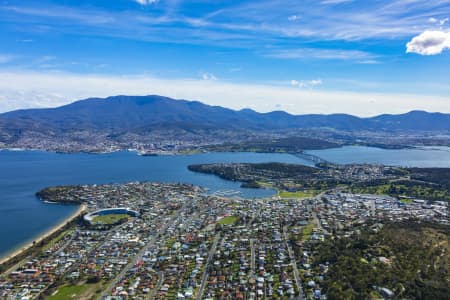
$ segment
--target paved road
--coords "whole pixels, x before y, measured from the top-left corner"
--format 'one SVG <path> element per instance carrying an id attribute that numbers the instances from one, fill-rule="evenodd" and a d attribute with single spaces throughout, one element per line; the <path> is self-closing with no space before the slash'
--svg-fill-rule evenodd
<path id="1" fill-rule="evenodd" d="M 250 239 L 251 258 L 251 272 L 252 276 L 255 276 L 255 244 L 254 246 L 255 241 L 254 239 Z M 259 216 L 261 211 L 261 207 L 260 207 L 255 211 L 253 212 L 251 220 L 248 222 L 247 226 L 248 230 L 252 224 L 257 216 Z"/>
<path id="2" fill-rule="evenodd" d="M 253 211 L 252 217 L 247 224 L 247 227 L 250 227 L 253 223 L 257 216 L 258 217 L 260 214 L 262 209 L 261 206 L 256 204 L 257 208 L 253 207 L 251 208 Z M 262 200 L 257 200 L 260 201 Z"/>
<path id="3" fill-rule="evenodd" d="M 216 234 L 213 244 L 210 249 L 205 267 L 205 270 L 203 274 L 200 287 L 199 292 L 196 298 L 197 300 L 201 300 L 203 296 L 205 286 L 208 278 L 209 270 L 209 266 L 213 257 L 213 256 L 216 251 L 217 246 L 220 236 L 220 234 Z"/>
<path id="4" fill-rule="evenodd" d="M 57 252 L 52 255 L 52 257 L 56 257 L 56 256 L 61 254 L 73 241 L 78 233 L 77 234 L 77 230 L 75 230 L 71 233 L 71 237 L 64 243 L 64 245 L 59 248 Z"/>
<path id="5" fill-rule="evenodd" d="M 330 233 L 325 229 L 323 227 L 316 213 L 317 212 L 314 212 L 312 213 L 315 224 L 316 222 L 316 227 L 325 234 L 329 235 Z"/>
<path id="6" fill-rule="evenodd" d="M 318 217 L 316 212 L 313 211 L 312 213 L 314 221 L 315 222 L 317 226 L 316 227 L 318 228 L 324 233 L 328 235 L 331 234 L 326 230 L 324 229 Z M 322 196 L 327 192 L 325 191 L 317 195 L 311 199 L 320 200 Z"/>
<path id="7" fill-rule="evenodd" d="M 157 284 L 154 289 L 152 289 L 148 296 L 147 295 L 146 299 L 155 299 L 155 297 L 157 293 L 161 288 L 162 285 L 164 281 L 164 272 L 160 271 L 159 273 L 158 271 L 158 280 Z"/>
<path id="8" fill-rule="evenodd" d="M 255 276 L 255 250 L 254 239 L 250 239 L 251 256 L 251 272 L 252 276 Z"/>
<path id="9" fill-rule="evenodd" d="M 283 234 L 285 243 L 288 250 L 288 252 L 291 262 L 291 264 L 293 268 L 294 276 L 296 283 L 296 284 L 299 289 L 299 294 L 296 299 L 301 300 L 305 299 L 300 277 L 299 274 L 293 250 L 291 248 L 288 242 L 288 238 L 286 226 L 284 227 L 283 228 Z"/>

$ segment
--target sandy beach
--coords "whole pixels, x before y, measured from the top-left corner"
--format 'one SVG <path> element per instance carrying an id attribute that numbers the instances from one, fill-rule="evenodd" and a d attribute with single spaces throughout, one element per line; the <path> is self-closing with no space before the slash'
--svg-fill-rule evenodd
<path id="1" fill-rule="evenodd" d="M 80 215 L 86 210 L 86 206 L 82 203 L 77 210 L 77 211 L 72 214 L 71 216 L 64 220 L 60 223 L 56 225 L 48 231 L 44 233 L 32 241 L 22 246 L 13 252 L 4 257 L 3 256 L 0 260 L 0 264 L 2 264 L 15 257 L 21 254 L 25 251 L 29 249 L 34 245 L 39 243 L 43 240 L 54 234 L 54 233 L 58 231 L 69 223 Z"/>

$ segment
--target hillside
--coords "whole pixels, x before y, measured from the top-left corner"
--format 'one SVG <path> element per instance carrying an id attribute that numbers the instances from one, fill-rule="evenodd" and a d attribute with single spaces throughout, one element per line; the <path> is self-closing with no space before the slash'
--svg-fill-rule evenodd
<path id="1" fill-rule="evenodd" d="M 196 101 L 176 100 L 161 96 L 151 95 L 149 96 L 116 96 L 103 99 L 97 98 L 86 99 L 56 108 L 19 110 L 0 114 L 0 146 L 68 150 L 90 149 L 110 147 L 122 148 L 162 143 L 201 145 L 210 145 L 219 144 L 224 141 L 231 142 L 251 141 L 297 134 L 302 131 L 316 130 L 328 133 L 322 136 L 316 136 L 319 140 L 324 139 L 334 142 L 341 140 L 356 140 L 352 137 L 345 136 L 341 139 L 338 132 L 380 132 L 386 134 L 412 132 L 448 133 L 450 129 L 450 115 L 417 111 L 399 115 L 385 115 L 369 118 L 361 118 L 344 114 L 320 115 L 293 115 L 279 111 L 267 113 L 259 113 L 249 109 L 237 111 L 221 107 L 207 105 Z M 319 142 L 319 148 L 323 147 L 323 143 Z"/>
<path id="2" fill-rule="evenodd" d="M 365 231 L 357 239 L 353 237 L 326 241 L 315 248 L 316 258 L 313 266 L 318 269 L 320 265 L 332 264 L 327 273 L 327 278 L 322 285 L 329 299 L 378 299 L 386 287 L 395 295 L 394 299 L 447 299 L 450 291 L 448 283 L 450 279 L 449 248 L 450 233 L 448 227 L 440 225 L 424 223 L 405 222 L 389 224 L 383 228 L 379 234 Z"/>
<path id="3" fill-rule="evenodd" d="M 450 115 L 438 113 L 429 113 L 421 111 L 414 111 L 399 115 L 382 115 L 370 118 L 359 118 L 354 116 L 343 114 L 319 115 L 315 114 L 301 115 L 293 115 L 280 111 L 265 113 L 258 113 L 249 109 L 237 111 L 217 106 L 210 106 L 197 101 L 176 100 L 160 96 L 152 95 L 148 96 L 116 96 L 103 99 L 99 98 L 92 98 L 78 101 L 71 104 L 55 108 L 18 110 L 6 113 L 0 115 L 0 121 L 22 121 L 22 126 L 27 126 L 26 121 L 31 121 L 41 124 L 63 129 L 93 128 L 98 129 L 136 129 L 167 124 L 203 127 L 227 127 L 253 129 L 314 128 L 324 127 L 345 130 L 411 130 L 444 131 L 450 130 Z"/>

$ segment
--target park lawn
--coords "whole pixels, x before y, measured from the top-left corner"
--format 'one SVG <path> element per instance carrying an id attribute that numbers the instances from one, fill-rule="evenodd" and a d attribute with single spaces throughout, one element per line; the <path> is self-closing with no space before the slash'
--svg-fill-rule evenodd
<path id="1" fill-rule="evenodd" d="M 110 224 L 114 224 L 124 219 L 128 219 L 130 217 L 126 214 L 110 214 L 106 215 L 102 215 L 94 217 L 93 222 L 93 223 L 98 224 L 105 224 L 109 225 Z"/>
<path id="2" fill-rule="evenodd" d="M 273 188 L 273 185 L 270 183 L 261 181 L 257 181 L 257 184 L 262 187 L 267 188 Z"/>
<path id="3" fill-rule="evenodd" d="M 278 191 L 278 196 L 282 198 L 295 198 L 299 199 L 304 198 L 309 198 L 315 196 L 315 193 L 310 191 L 300 191 L 294 192 L 282 191 Z"/>
<path id="4" fill-rule="evenodd" d="M 450 201 L 450 191 L 445 188 L 425 186 L 419 184 L 415 184 L 412 182 L 408 184 L 400 184 L 392 182 L 393 183 L 388 184 L 360 187 L 362 186 L 351 187 L 352 192 L 356 193 L 371 194 L 389 195 L 394 197 L 405 196 L 413 198 L 423 199 L 428 200 L 445 200 Z M 401 202 L 409 203 L 407 199 Z"/>
<path id="5" fill-rule="evenodd" d="M 413 199 L 409 198 L 402 198 L 401 197 L 400 202 L 407 204 L 409 204 L 413 202 Z"/>
<path id="6" fill-rule="evenodd" d="M 238 216 L 228 216 L 223 218 L 218 221 L 218 224 L 225 225 L 229 225 L 233 224 L 237 222 L 239 218 Z"/>
<path id="7" fill-rule="evenodd" d="M 75 300 L 84 298 L 85 299 L 90 299 L 89 294 L 93 294 L 91 296 L 95 293 L 95 287 L 98 285 L 94 284 L 83 284 L 81 285 L 65 285 L 59 288 L 57 292 L 53 295 L 50 296 L 45 299 L 50 300 L 64 300 L 75 299 Z"/>
<path id="8" fill-rule="evenodd" d="M 307 241 L 311 236 L 313 232 L 314 226 L 314 224 L 310 223 L 307 225 L 302 227 L 302 242 Z"/>
<path id="9" fill-rule="evenodd" d="M 363 187 L 357 187 L 352 190 L 357 193 L 370 194 L 385 195 L 389 195 L 389 189 L 390 185 L 388 184 L 384 184 L 380 185 Z"/>

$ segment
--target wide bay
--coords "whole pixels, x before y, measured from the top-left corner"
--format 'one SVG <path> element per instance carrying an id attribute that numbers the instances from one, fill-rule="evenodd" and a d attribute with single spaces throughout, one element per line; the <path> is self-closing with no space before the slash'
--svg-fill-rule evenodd
<path id="1" fill-rule="evenodd" d="M 307 151 L 308 153 L 316 155 L 331 162 L 343 164 L 354 163 L 378 163 L 386 165 L 413 167 L 450 167 L 450 147 L 426 147 L 406 149 L 383 149 L 371 147 L 353 146 L 348 146 L 344 147 L 322 150 Z"/>
<path id="2" fill-rule="evenodd" d="M 222 162 L 280 162 L 304 164 L 310 164 L 309 162 L 288 154 L 232 153 L 210 153 L 186 156 L 139 156 L 132 152 L 119 152 L 99 155 L 89 154 L 60 154 L 48 152 L 32 151 L 0 151 L 0 256 L 4 255 L 48 230 L 69 216 L 76 210 L 75 206 L 60 205 L 43 203 L 35 197 L 35 193 L 41 189 L 48 186 L 78 184 L 96 184 L 118 182 L 140 181 L 175 182 L 190 183 L 208 188 L 212 192 L 220 190 L 233 190 L 240 191 L 240 196 L 249 198 L 262 197 L 273 195 L 274 191 L 270 190 L 246 189 L 240 188 L 240 183 L 226 181 L 214 176 L 190 172 L 187 168 L 188 164 Z"/>
<path id="3" fill-rule="evenodd" d="M 43 203 L 35 197 L 35 192 L 47 186 L 78 184 L 95 184 L 118 182 L 141 181 L 176 182 L 190 183 L 208 188 L 212 192 L 220 190 L 235 190 L 240 192 L 240 196 L 251 198 L 269 196 L 274 193 L 270 190 L 240 189 L 240 183 L 226 181 L 214 176 L 190 172 L 187 168 L 188 164 L 222 162 L 281 162 L 311 165 L 310 162 L 288 154 L 234 153 L 210 153 L 186 156 L 139 156 L 131 152 L 119 152 L 99 155 L 87 154 L 59 154 L 50 152 L 30 151 L 0 151 L 0 256 L 4 255 L 46 231 L 66 218 L 75 211 L 76 207 Z M 341 163 L 381 163 L 391 165 L 426 167 L 450 167 L 450 148 L 444 147 L 413 149 L 389 150 L 367 147 L 357 147 L 352 146 L 334 149 L 307 151 L 332 162 Z"/>

